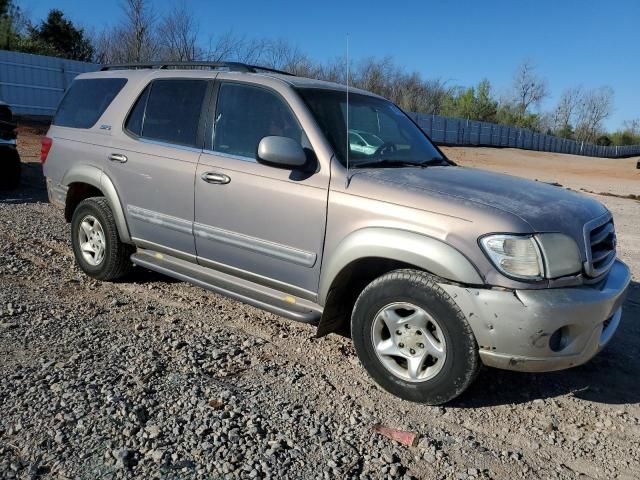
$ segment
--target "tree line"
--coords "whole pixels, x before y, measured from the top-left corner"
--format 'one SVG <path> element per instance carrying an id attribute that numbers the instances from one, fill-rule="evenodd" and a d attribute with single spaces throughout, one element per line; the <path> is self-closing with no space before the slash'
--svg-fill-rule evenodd
<path id="1" fill-rule="evenodd" d="M 99 32 L 90 32 L 76 25 L 57 9 L 52 9 L 46 19 L 36 24 L 32 23 L 13 0 L 0 0 L 0 49 L 56 56 L 104 64 L 161 61 L 236 61 L 284 70 L 299 75 L 342 83 L 347 82 L 345 58 L 340 57 L 324 62 L 317 62 L 287 40 L 249 37 L 229 32 L 209 36 L 207 42 L 202 42 L 197 18 L 184 2 L 175 4 L 166 15 L 161 16 L 156 13 L 150 0 L 123 0 L 121 16 L 118 23 Z M 540 104 L 550 96 L 548 81 L 539 75 L 533 61 L 525 60 L 515 70 L 510 88 L 499 96 L 486 78 L 470 87 L 456 86 L 441 78 L 424 79 L 418 72 L 408 72 L 390 57 L 379 58 L 371 57 L 350 62 L 349 85 L 376 93 L 391 100 L 407 111 L 463 118 L 526 128 L 580 141 L 609 145 L 640 144 L 640 119 L 624 122 L 622 130 L 606 133 L 602 124 L 613 112 L 614 91 L 606 85 L 592 90 L 578 86 L 562 91 L 556 106 L 551 111 L 540 111 Z"/>

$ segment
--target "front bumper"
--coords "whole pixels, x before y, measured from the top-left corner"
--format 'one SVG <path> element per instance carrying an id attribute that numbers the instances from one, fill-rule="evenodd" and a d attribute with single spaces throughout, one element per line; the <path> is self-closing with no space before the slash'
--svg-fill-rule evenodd
<path id="1" fill-rule="evenodd" d="M 505 290 L 469 288 L 445 284 L 440 284 L 454 299 L 467 318 L 478 343 L 480 357 L 485 365 L 510 370 L 536 372 L 560 370 L 579 365 L 591 359 L 610 341 L 620 322 L 623 302 L 631 278 L 629 268 L 622 262 L 617 260 L 604 281 L 594 286 L 533 290 Z"/>

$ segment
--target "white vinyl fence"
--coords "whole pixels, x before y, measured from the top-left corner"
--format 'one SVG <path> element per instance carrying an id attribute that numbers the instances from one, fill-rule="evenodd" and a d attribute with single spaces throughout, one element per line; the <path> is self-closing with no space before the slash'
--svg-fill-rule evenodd
<path id="1" fill-rule="evenodd" d="M 0 50 L 0 99 L 10 105 L 14 114 L 22 115 L 50 117 L 54 114 L 61 97 L 74 78 L 81 73 L 98 70 L 100 66 L 95 64 L 52 57 L 20 53 Z"/>

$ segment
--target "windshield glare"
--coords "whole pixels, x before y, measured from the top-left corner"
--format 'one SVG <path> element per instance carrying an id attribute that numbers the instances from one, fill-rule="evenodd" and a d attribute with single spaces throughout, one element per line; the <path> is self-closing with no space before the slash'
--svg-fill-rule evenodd
<path id="1" fill-rule="evenodd" d="M 340 162 L 346 166 L 347 144 L 350 166 L 356 167 L 360 164 L 369 164 L 378 160 L 389 162 L 422 162 L 434 160 L 444 160 L 442 156 L 422 131 L 396 106 L 387 100 L 363 94 L 349 93 L 349 125 L 346 129 L 347 110 L 346 91 L 308 88 L 299 88 L 298 92 L 310 109 L 323 132 L 331 144 Z"/>

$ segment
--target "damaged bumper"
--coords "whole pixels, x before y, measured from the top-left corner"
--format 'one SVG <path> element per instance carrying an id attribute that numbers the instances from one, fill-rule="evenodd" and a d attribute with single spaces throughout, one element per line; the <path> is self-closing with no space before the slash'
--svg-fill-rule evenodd
<path id="1" fill-rule="evenodd" d="M 441 285 L 454 299 L 467 318 L 478 343 L 480 357 L 485 365 L 505 369 L 532 372 L 560 370 L 579 365 L 591 359 L 610 341 L 620 322 L 624 298 L 631 278 L 629 267 L 617 260 L 605 280 L 596 285 L 568 288 L 512 291 L 468 288 L 444 284 Z"/>

